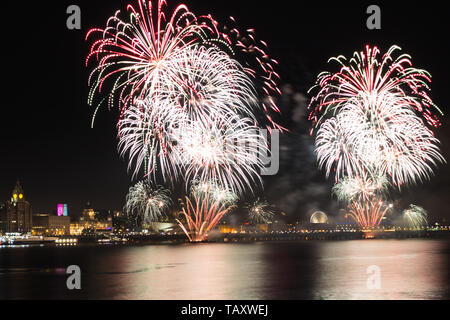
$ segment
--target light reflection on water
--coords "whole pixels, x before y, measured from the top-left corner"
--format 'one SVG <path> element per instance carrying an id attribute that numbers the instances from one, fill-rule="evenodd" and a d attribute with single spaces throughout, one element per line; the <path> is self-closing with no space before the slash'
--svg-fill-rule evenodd
<path id="1" fill-rule="evenodd" d="M 223 244 L 219 243 L 203 244 L 128 246 L 83 246 L 62 248 L 48 247 L 0 248 L 0 298 L 20 299 L 25 298 L 44 299 L 48 298 L 57 299 L 75 298 L 94 299 L 449 299 L 449 269 L 450 245 L 448 240 L 411 239 L 403 240 L 308 241 L 298 242 L 272 242 Z M 69 291 L 66 287 L 67 276 L 63 270 L 70 264 L 80 265 L 82 272 L 82 290 Z M 381 288 L 373 290 L 367 289 L 366 282 L 369 276 L 366 272 L 369 265 L 379 266 L 381 273 Z"/>
<path id="2" fill-rule="evenodd" d="M 444 299 L 449 296 L 449 247 L 448 242 L 413 239 L 411 240 L 381 240 L 356 242 L 352 241 L 340 243 L 335 242 L 321 248 L 322 252 L 318 271 L 321 275 L 317 279 L 316 287 L 320 289 L 315 292 L 314 299 Z M 379 266 L 381 285 L 379 290 L 368 289 L 366 283 L 369 276 L 366 269 L 371 265 Z"/>

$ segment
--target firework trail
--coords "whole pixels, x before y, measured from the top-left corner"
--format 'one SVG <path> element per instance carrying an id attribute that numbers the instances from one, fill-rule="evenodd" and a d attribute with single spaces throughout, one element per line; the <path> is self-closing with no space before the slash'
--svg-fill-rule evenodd
<path id="1" fill-rule="evenodd" d="M 233 206 L 218 202 L 213 200 L 211 196 L 207 195 L 198 198 L 194 193 L 192 202 L 189 197 L 186 197 L 186 204 L 182 211 L 185 220 L 184 224 L 181 220 L 177 219 L 179 225 L 191 242 L 199 242 L 207 239 L 208 232 L 216 226 L 225 214 L 231 210 Z"/>
<path id="2" fill-rule="evenodd" d="M 128 156 L 129 159 L 128 166 L 129 171 L 134 167 L 133 176 L 137 176 L 143 168 L 147 176 L 148 175 L 156 176 L 157 168 L 160 168 L 162 176 L 170 181 L 176 181 L 181 173 L 182 168 L 179 165 L 181 162 L 179 153 L 173 150 L 172 139 L 173 132 L 178 129 L 178 126 L 186 120 L 182 114 L 170 114 L 170 109 L 156 113 L 146 109 L 145 101 L 129 107 L 126 109 L 119 123 L 119 142 L 118 146 L 122 157 Z"/>
<path id="3" fill-rule="evenodd" d="M 244 30 L 240 30 L 234 17 L 231 17 L 227 24 L 220 23 L 216 23 L 217 31 L 215 34 L 217 38 L 210 38 L 209 43 L 222 49 L 230 54 L 234 59 L 245 62 L 244 69 L 256 85 L 257 95 L 260 106 L 262 110 L 262 122 L 266 123 L 266 127 L 270 133 L 275 129 L 282 131 L 288 130 L 278 123 L 274 118 L 275 115 L 279 115 L 280 111 L 276 103 L 276 98 L 280 96 L 281 92 L 279 88 L 280 77 L 276 70 L 279 63 L 268 55 L 268 47 L 266 42 L 257 38 L 255 30 L 251 28 Z"/>
<path id="4" fill-rule="evenodd" d="M 235 61 L 241 60 L 245 62 L 243 70 L 257 85 L 258 99 L 266 118 L 275 128 L 284 129 L 271 118 L 270 111 L 280 113 L 274 98 L 281 93 L 278 87 L 279 76 L 275 70 L 278 62 L 267 55 L 267 44 L 263 41 L 257 40 L 253 28 L 241 33 L 236 26 L 229 27 L 220 24 L 209 15 L 196 16 L 184 5 L 179 5 L 168 20 L 164 11 L 165 0 L 158 0 L 157 8 L 153 8 L 153 1 L 138 0 L 138 9 L 128 4 L 127 9 L 131 15 L 126 22 L 119 17 L 120 11 L 108 19 L 106 28 L 93 28 L 86 34 L 86 39 L 100 33 L 101 38 L 93 42 L 90 52 L 86 60 L 86 66 L 92 58 L 97 60 L 98 64 L 91 73 L 89 79 L 91 86 L 88 101 L 92 106 L 95 95 L 100 92 L 107 81 L 113 82 L 112 89 L 107 98 L 108 107 L 112 107 L 115 100 L 118 100 L 122 114 L 129 104 L 134 102 L 135 98 L 142 100 L 149 96 L 157 95 L 160 89 L 168 79 L 172 85 L 177 86 L 179 69 L 172 62 L 178 59 L 177 55 L 190 47 L 199 45 L 209 48 L 217 48 L 221 51 L 227 52 L 229 56 L 236 57 Z M 94 118 L 101 101 L 94 114 Z M 233 24 L 235 19 L 231 17 Z"/>
<path id="5" fill-rule="evenodd" d="M 248 211 L 248 217 L 251 223 L 254 224 L 264 224 L 272 221 L 275 215 L 274 211 L 271 207 L 268 202 L 263 200 L 257 199 L 252 203 L 246 206 L 246 208 Z"/>
<path id="6" fill-rule="evenodd" d="M 98 64 L 93 70 L 89 78 L 90 89 L 88 103 L 92 105 L 95 94 L 101 92 L 105 82 L 109 80 L 113 82 L 112 88 L 107 98 L 108 106 L 112 107 L 116 95 L 118 100 L 122 113 L 135 98 L 142 99 L 153 94 L 161 86 L 161 76 L 174 71 L 167 68 L 166 62 L 170 61 L 175 54 L 195 43 L 201 42 L 211 31 L 206 24 L 198 24 L 195 15 L 189 11 L 185 5 L 179 5 L 167 21 L 164 11 L 165 0 L 158 0 L 157 7 L 153 8 L 153 1 L 138 0 L 138 9 L 129 4 L 126 10 L 130 13 L 128 22 L 119 18 L 120 11 L 116 12 L 114 16 L 110 17 L 105 28 L 93 28 L 86 34 L 86 40 L 96 34 L 100 34 L 101 38 L 93 42 L 90 52 L 86 60 L 86 66 L 91 59 L 96 59 Z"/>
<path id="7" fill-rule="evenodd" d="M 427 217 L 428 215 L 426 210 L 421 207 L 414 205 L 411 204 L 408 209 L 404 210 L 403 213 L 403 220 L 406 226 L 407 225 L 409 228 L 414 229 L 419 229 L 424 227 L 428 225 Z"/>
<path id="8" fill-rule="evenodd" d="M 350 215 L 356 222 L 361 228 L 373 228 L 379 225 L 381 221 L 385 215 L 391 207 L 391 205 L 386 205 L 384 201 L 379 198 L 375 196 L 369 200 L 361 201 L 355 201 L 351 202 L 348 206 L 348 211 Z"/>
<path id="9" fill-rule="evenodd" d="M 314 127 L 319 126 L 325 117 L 334 113 L 354 99 L 359 100 L 373 101 L 385 96 L 395 100 L 395 106 L 408 107 L 420 113 L 430 125 L 436 127 L 440 125 L 438 117 L 432 113 L 434 109 L 442 115 L 441 111 L 432 101 L 428 94 L 431 75 L 426 71 L 412 67 L 411 57 L 405 53 L 394 58 L 394 52 L 401 49 L 397 46 L 392 46 L 382 57 L 378 62 L 379 48 L 367 46 L 365 52 L 355 52 L 352 58 L 346 66 L 347 59 L 343 56 L 332 58 L 328 61 L 337 61 L 341 66 L 339 73 L 322 72 L 318 77 L 316 86 L 320 88 L 318 93 L 311 101 L 309 119 L 313 121 Z"/>
<path id="10" fill-rule="evenodd" d="M 140 181 L 130 188 L 126 198 L 126 203 L 124 209 L 127 213 L 142 217 L 145 223 L 156 221 L 163 216 L 164 213 L 169 207 L 172 202 L 169 195 L 169 191 L 159 186 L 153 188 L 145 181 Z"/>
<path id="11" fill-rule="evenodd" d="M 337 197 L 338 201 L 346 204 L 350 215 L 357 223 L 361 228 L 372 228 L 378 226 L 384 216 L 390 207 L 385 205 L 382 199 L 384 199 L 389 184 L 387 178 L 383 175 L 378 174 L 378 175 L 367 177 L 358 177 L 354 178 L 350 177 L 343 177 L 332 189 L 332 193 Z"/>
<path id="12" fill-rule="evenodd" d="M 158 100 L 152 103 L 160 104 L 165 108 L 173 109 L 173 112 L 183 112 L 192 120 L 199 120 L 206 116 L 212 119 L 224 117 L 231 113 L 253 118 L 257 100 L 255 95 L 255 91 L 252 81 L 239 63 L 224 52 L 214 47 L 208 48 L 201 46 L 192 46 L 176 53 L 167 64 L 170 73 L 165 73 L 161 79 L 161 84 L 157 96 Z"/>
<path id="13" fill-rule="evenodd" d="M 191 197 L 193 201 L 187 197 L 182 213 L 185 221 L 177 220 L 179 225 L 191 242 L 197 242 L 206 240 L 209 231 L 215 227 L 226 213 L 230 212 L 239 199 L 237 194 L 228 189 L 222 187 L 221 183 L 217 181 L 202 181 L 197 179 L 192 182 L 190 190 Z"/>
<path id="14" fill-rule="evenodd" d="M 391 204 L 386 205 L 384 199 L 388 190 L 389 183 L 386 176 L 378 174 L 378 175 L 367 177 L 356 177 L 358 178 L 346 177 L 342 178 L 332 189 L 332 193 L 337 197 L 338 201 L 346 204 L 350 215 L 357 223 L 361 228 L 373 228 L 379 225 L 381 221 L 387 212 L 392 206 Z"/>

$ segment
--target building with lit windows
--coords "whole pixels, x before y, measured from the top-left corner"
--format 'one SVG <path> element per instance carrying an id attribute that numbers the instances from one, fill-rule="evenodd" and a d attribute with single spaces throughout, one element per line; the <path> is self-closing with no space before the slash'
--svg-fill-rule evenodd
<path id="1" fill-rule="evenodd" d="M 111 233 L 113 230 L 112 219 L 108 219 L 110 220 L 102 221 L 85 221 L 81 220 L 77 222 L 70 223 L 70 235 L 82 235 L 84 230 L 85 233 L 99 234 L 102 233 Z"/>
<path id="2" fill-rule="evenodd" d="M 11 195 L 11 199 L 0 205 L 0 232 L 5 233 L 17 232 L 22 233 L 27 233 L 32 231 L 32 208 L 29 202 L 26 200 L 24 191 L 19 181 L 17 181 Z"/>
<path id="3" fill-rule="evenodd" d="M 91 206 L 91 205 L 90 201 L 88 201 L 82 213 L 82 217 L 79 219 L 82 221 L 91 221 L 95 220 L 95 211 Z"/>
<path id="4" fill-rule="evenodd" d="M 227 224 L 221 224 L 219 225 L 218 226 L 218 230 L 222 233 L 228 234 L 232 233 L 236 233 L 238 232 L 238 228 L 234 226 Z"/>
<path id="5" fill-rule="evenodd" d="M 34 214 L 33 217 L 33 226 L 32 231 L 33 235 L 53 236 L 64 235 L 70 235 L 70 217 L 66 216 L 62 216 L 45 214 Z"/>
<path id="6" fill-rule="evenodd" d="M 70 235 L 94 234 L 100 234 L 111 233 L 113 230 L 112 212 L 106 211 L 99 211 L 93 209 L 90 202 L 87 202 L 85 207 L 79 220 L 74 222 L 70 223 Z"/>

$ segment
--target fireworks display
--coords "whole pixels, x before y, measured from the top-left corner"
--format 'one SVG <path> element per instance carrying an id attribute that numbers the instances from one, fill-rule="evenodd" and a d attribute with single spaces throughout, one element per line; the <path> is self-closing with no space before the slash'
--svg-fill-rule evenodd
<path id="1" fill-rule="evenodd" d="M 316 144 L 319 166 L 325 168 L 327 176 L 334 170 L 336 182 L 343 176 L 358 177 L 382 174 L 388 176 L 394 185 L 400 188 L 404 184 L 417 183 L 431 176 L 436 165 L 444 160 L 439 150 L 438 141 L 422 121 L 421 114 L 431 126 L 439 126 L 438 118 L 432 113 L 432 109 L 439 110 L 427 95 L 429 76 L 426 71 L 409 67 L 411 63 L 407 55 L 401 55 L 395 60 L 392 55 L 398 47 L 393 47 L 383 56 L 381 61 L 377 61 L 378 49 L 367 46 L 365 53 L 355 53 L 348 66 L 344 64 L 345 58 L 341 56 L 335 59 L 343 66 L 337 74 L 323 73 L 318 76 L 320 91 L 310 102 L 315 106 L 309 117 L 317 128 Z"/>
<path id="2" fill-rule="evenodd" d="M 267 154 L 267 142 L 259 129 L 261 117 L 269 128 L 284 129 L 273 120 L 271 112 L 279 112 L 274 97 L 280 94 L 278 87 L 279 76 L 275 71 L 276 61 L 267 56 L 267 43 L 256 39 L 254 31 L 250 29 L 243 33 L 235 27 L 230 28 L 215 21 L 210 15 L 196 16 L 184 5 L 178 6 L 167 20 L 164 11 L 165 0 L 158 0 L 156 9 L 151 1 L 138 0 L 138 9 L 128 4 L 129 20 L 121 20 L 119 11 L 109 19 L 104 29 L 93 29 L 88 32 L 86 40 L 95 34 L 102 36 L 93 43 L 85 64 L 96 58 L 98 63 L 89 76 L 90 90 L 88 102 L 92 105 L 107 84 L 111 88 L 107 96 L 96 107 L 93 122 L 98 109 L 106 98 L 109 109 L 117 102 L 120 110 L 118 125 L 119 150 L 121 155 L 128 158 L 128 169 L 136 176 L 143 174 L 146 179 L 156 180 L 160 177 L 172 186 L 178 181 L 191 188 L 196 206 L 188 198 L 186 207 L 183 211 L 186 218 L 186 227 L 180 224 L 192 242 L 206 237 L 207 233 L 238 199 L 238 195 L 254 189 L 255 185 L 261 185 L 260 171 L 263 167 L 262 155 Z M 164 192 L 158 189 L 150 196 L 145 184 L 138 184 L 130 190 L 126 207 L 130 210 L 141 210 L 150 219 L 156 219 L 160 212 L 152 201 L 146 203 L 141 199 L 150 198 Z M 203 186 L 208 186 L 205 197 Z"/>
<path id="3" fill-rule="evenodd" d="M 377 97 L 372 102 L 351 100 L 347 105 L 341 107 L 335 117 L 325 120 L 317 131 L 316 146 L 320 166 L 325 168 L 328 176 L 335 167 L 336 179 L 345 176 L 355 177 L 367 175 L 384 174 L 390 177 L 393 184 L 399 187 L 404 184 L 413 184 L 429 178 L 438 163 L 444 161 L 438 147 L 439 142 L 434 136 L 431 130 L 427 128 L 411 108 L 402 104 L 396 104 L 394 100 Z"/>
<path id="4" fill-rule="evenodd" d="M 143 165 L 147 173 L 154 173 L 159 164 L 160 173 L 170 181 L 177 180 L 180 173 L 186 172 L 185 179 L 189 180 L 194 172 L 194 177 L 201 169 L 203 177 L 216 174 L 219 166 L 224 166 L 233 181 L 226 180 L 224 175 L 217 174 L 223 180 L 226 187 L 231 184 L 233 190 L 240 180 L 229 174 L 235 172 L 229 168 L 234 164 L 233 157 L 229 156 L 229 151 L 235 151 L 239 159 L 246 157 L 240 164 L 247 165 L 246 173 L 257 176 L 253 166 L 263 166 L 258 161 L 258 154 L 264 150 L 266 144 L 262 137 L 256 135 L 258 127 L 253 125 L 254 119 L 244 116 L 251 116 L 251 101 L 255 100 L 250 82 L 245 73 L 240 69 L 239 65 L 225 54 L 213 48 L 190 47 L 172 61 L 174 70 L 171 75 L 177 77 L 176 86 L 169 79 L 162 82 L 168 86 L 161 89 L 159 95 L 149 97 L 126 109 L 119 123 L 119 147 L 123 155 L 127 153 L 136 175 Z M 233 146 L 238 137 L 242 145 L 249 144 L 252 149 Z M 207 150 L 214 151 L 215 159 L 208 159 Z M 214 166 L 214 170 L 208 169 Z M 236 171 L 239 176 L 241 172 Z"/>
<path id="5" fill-rule="evenodd" d="M 152 188 L 146 181 L 140 181 L 130 188 L 126 198 L 126 204 L 124 209 L 127 213 L 142 217 L 143 221 L 146 223 L 157 221 L 162 217 L 172 203 L 169 191 L 159 186 L 154 188 Z"/>
<path id="6" fill-rule="evenodd" d="M 128 170 L 136 177 L 157 183 L 160 178 L 172 188 L 179 181 L 191 194 L 183 210 L 185 223 L 178 222 L 191 241 L 205 240 L 207 234 L 242 196 L 262 186 L 260 174 L 269 145 L 259 128 L 285 130 L 273 116 L 280 111 L 274 101 L 281 93 L 278 87 L 279 76 L 275 69 L 278 63 L 269 57 L 266 42 L 257 39 L 254 29 L 239 31 L 233 17 L 230 25 L 219 23 L 210 15 L 195 15 L 182 3 L 170 14 L 165 13 L 165 0 L 149 1 L 137 0 L 137 6 L 127 5 L 128 18 L 122 18 L 119 11 L 107 20 L 106 28 L 94 28 L 87 33 L 86 39 L 94 39 L 85 64 L 96 62 L 89 78 L 90 89 L 88 103 L 95 106 L 93 123 L 100 105 L 119 106 L 120 113 L 117 125 L 119 154 L 128 160 Z M 396 53 L 401 49 L 395 45 L 382 55 L 377 47 L 366 46 L 365 51 L 355 52 L 350 61 L 342 56 L 329 59 L 340 64 L 340 71 L 319 73 L 315 89 L 317 93 L 311 99 L 308 117 L 312 121 L 318 164 L 335 182 L 332 192 L 361 227 L 377 227 L 389 208 L 387 204 L 389 188 L 400 189 L 430 179 L 439 163 L 445 162 L 432 129 L 439 126 L 442 113 L 429 97 L 431 76 L 427 71 L 412 67 L 411 56 Z M 160 186 L 152 190 L 148 183 L 140 182 L 129 190 L 126 207 L 129 212 L 141 212 L 147 221 L 157 220 L 170 203 L 168 192 Z M 265 201 L 257 200 L 247 207 L 251 223 L 267 223 L 273 218 L 274 212 Z"/>
<path id="7" fill-rule="evenodd" d="M 183 5 L 177 6 L 169 20 L 165 18 L 164 7 L 165 1 L 159 0 L 155 11 L 152 3 L 139 0 L 137 10 L 131 5 L 127 6 L 130 16 L 127 21 L 121 20 L 119 12 L 108 20 L 106 28 L 89 30 L 86 39 L 97 33 L 103 37 L 93 42 L 86 63 L 96 58 L 98 64 L 91 73 L 89 81 L 91 85 L 89 104 L 93 103 L 95 97 L 108 82 L 112 88 L 106 98 L 109 108 L 117 101 L 121 110 L 118 125 L 119 148 L 121 155 L 129 158 L 129 169 L 135 177 L 143 173 L 146 177 L 156 179 L 157 173 L 167 182 L 172 183 L 181 179 L 188 185 L 191 180 L 218 181 L 226 188 L 238 193 L 253 189 L 253 184 L 260 184 L 259 172 L 263 165 L 259 156 L 266 153 L 267 143 L 259 131 L 260 112 L 264 114 L 274 128 L 280 128 L 268 113 L 272 111 L 278 112 L 273 96 L 280 93 L 277 85 L 278 75 L 273 68 L 277 63 L 266 54 L 264 42 L 255 40 L 254 32 L 240 33 L 237 28 L 228 29 L 217 22 L 209 15 L 196 16 Z M 237 59 L 242 57 L 242 65 Z"/>
<path id="8" fill-rule="evenodd" d="M 317 130 L 315 143 L 319 166 L 325 169 L 327 177 L 334 172 L 336 184 L 332 191 L 340 200 L 348 203 L 351 214 L 360 226 L 377 226 L 386 212 L 386 208 L 380 204 L 389 184 L 399 189 L 404 185 L 415 184 L 430 178 L 438 164 L 445 161 L 438 147 L 439 142 L 429 127 L 440 126 L 439 117 L 432 112 L 442 113 L 428 95 L 431 76 L 424 70 L 413 68 L 410 57 L 404 54 L 394 57 L 394 52 L 400 48 L 393 46 L 378 61 L 379 48 L 366 46 L 365 52 L 355 53 L 347 66 L 345 56 L 330 59 L 338 62 L 341 66 L 340 71 L 334 74 L 326 72 L 319 74 L 317 84 L 319 91 L 317 95 L 311 99 L 309 119 L 313 121 L 313 131 Z"/>
<path id="9" fill-rule="evenodd" d="M 427 217 L 428 215 L 426 210 L 421 207 L 414 205 L 411 204 L 408 209 L 404 210 L 402 215 L 403 219 L 405 225 L 412 229 L 419 229 L 424 227 L 428 225 Z"/>
<path id="10" fill-rule="evenodd" d="M 258 199 L 252 203 L 245 207 L 248 211 L 248 217 L 251 223 L 254 224 L 262 224 L 267 223 L 272 221 L 274 217 L 274 211 L 267 201 L 266 201 Z"/>

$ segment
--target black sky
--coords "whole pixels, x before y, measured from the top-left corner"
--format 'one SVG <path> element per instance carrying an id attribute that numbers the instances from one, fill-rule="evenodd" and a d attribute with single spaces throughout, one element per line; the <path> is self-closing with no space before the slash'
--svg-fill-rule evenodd
<path id="1" fill-rule="evenodd" d="M 89 127 L 93 109 L 87 105 L 87 78 L 90 70 L 83 65 L 90 44 L 84 41 L 85 34 L 91 27 L 103 27 L 108 17 L 119 9 L 125 14 L 128 1 L 96 1 L 62 0 L 54 3 L 49 1 L 7 1 L 7 7 L 2 12 L 3 24 L 2 29 L 2 109 L 0 129 L 0 202 L 8 198 L 16 180 L 20 179 L 35 212 L 52 212 L 58 203 L 68 203 L 70 215 L 78 215 L 87 200 L 91 200 L 96 208 L 121 208 L 130 181 L 125 162 L 117 155 L 115 122 L 117 118 L 116 110 L 99 112 L 94 130 Z M 313 85 L 316 74 L 330 67 L 325 63 L 329 57 L 341 54 L 349 56 L 356 50 L 361 50 L 365 44 L 377 45 L 384 51 L 395 43 L 413 57 L 414 66 L 426 69 L 433 75 L 432 97 L 446 114 L 450 103 L 448 91 L 449 58 L 448 23 L 447 13 L 439 2 L 408 1 L 384 2 L 328 2 L 231 0 L 227 1 L 185 0 L 188 7 L 197 14 L 210 13 L 220 21 L 225 21 L 230 15 L 236 18 L 241 29 L 255 28 L 258 36 L 268 42 L 271 56 L 279 61 L 282 82 L 291 86 L 294 92 L 303 93 Z M 435 215 L 449 217 L 447 209 L 450 205 L 450 170 L 446 165 L 441 167 L 431 182 L 404 191 L 402 196 L 426 207 Z M 266 180 L 266 189 L 271 191 L 268 198 L 285 210 L 275 187 L 283 177 L 292 176 L 296 166 L 290 163 L 282 166 L 280 176 Z M 371 4 L 379 4 L 382 11 L 382 29 L 374 31 L 366 28 L 366 7 Z M 80 5 L 82 17 L 82 30 L 67 30 L 66 25 L 66 8 L 72 4 Z M 435 133 L 442 141 L 445 158 L 449 159 L 450 129 L 445 115 L 444 126 Z M 313 179 L 316 184 L 327 185 L 321 171 L 305 180 L 300 175 L 295 183 L 308 185 Z M 284 122 L 290 124 L 294 105 L 283 105 Z M 297 128 L 287 138 L 292 146 L 303 130 Z M 170 9 L 180 0 L 168 0 Z M 324 202 L 330 198 L 328 192 Z M 302 199 L 294 205 L 300 206 Z"/>

